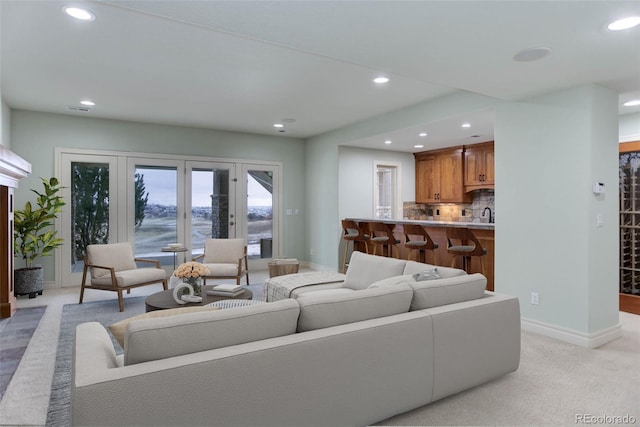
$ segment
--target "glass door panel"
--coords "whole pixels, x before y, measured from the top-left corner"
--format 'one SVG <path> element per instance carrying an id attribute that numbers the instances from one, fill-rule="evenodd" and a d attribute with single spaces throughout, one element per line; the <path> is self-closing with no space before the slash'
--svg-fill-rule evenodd
<path id="1" fill-rule="evenodd" d="M 187 190 L 190 194 L 188 205 L 190 209 L 187 215 L 187 229 L 189 229 L 190 246 L 194 256 L 203 253 L 205 242 L 208 238 L 236 238 L 235 177 L 235 164 L 226 164 L 191 162 L 187 162 Z"/>
<path id="2" fill-rule="evenodd" d="M 115 197 L 117 185 L 117 162 L 114 157 L 106 156 L 96 156 L 64 153 L 61 157 L 61 180 L 63 187 L 62 194 L 67 202 L 67 208 L 63 210 L 61 217 L 61 232 L 64 242 L 61 252 L 60 280 L 64 286 L 80 284 L 84 265 L 87 244 L 103 244 L 115 239 L 113 235 L 117 222 L 117 197 Z"/>
<path id="3" fill-rule="evenodd" d="M 161 248 L 171 243 L 179 242 L 178 233 L 178 175 L 176 166 L 153 166 L 136 164 L 134 171 L 133 211 L 134 241 L 134 252 L 136 257 L 159 260 L 161 265 L 174 267 L 174 253 L 161 252 Z"/>
<path id="4" fill-rule="evenodd" d="M 270 171 L 256 170 L 247 170 L 247 230 L 248 254 L 250 258 L 272 258 L 273 254 L 273 173 Z"/>

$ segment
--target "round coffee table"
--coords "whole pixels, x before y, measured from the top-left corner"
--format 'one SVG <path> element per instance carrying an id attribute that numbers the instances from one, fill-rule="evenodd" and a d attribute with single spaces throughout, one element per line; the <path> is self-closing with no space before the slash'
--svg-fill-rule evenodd
<path id="1" fill-rule="evenodd" d="M 208 285 L 203 287 L 202 302 L 198 303 L 194 303 L 178 304 L 173 297 L 173 289 L 162 291 L 148 296 L 145 300 L 145 304 L 146 312 L 157 310 L 186 307 L 201 306 L 214 302 L 227 299 L 241 299 L 252 300 L 253 294 L 251 290 L 245 288 L 241 294 L 231 297 L 206 294 L 206 291 L 211 289 L 216 285 Z"/>

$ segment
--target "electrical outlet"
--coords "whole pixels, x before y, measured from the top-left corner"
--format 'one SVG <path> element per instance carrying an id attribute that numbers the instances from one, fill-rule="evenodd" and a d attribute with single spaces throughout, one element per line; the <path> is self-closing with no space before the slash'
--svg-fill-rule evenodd
<path id="1" fill-rule="evenodd" d="M 539 294 L 536 292 L 531 292 L 531 304 L 534 305 L 538 305 L 539 303 Z"/>
<path id="2" fill-rule="evenodd" d="M 436 215 L 439 216 L 440 215 L 440 211 L 438 208 L 436 211 Z"/>
<path id="3" fill-rule="evenodd" d="M 466 216 L 466 211 L 467 210 L 463 209 L 461 211 L 461 216 Z"/>
<path id="4" fill-rule="evenodd" d="M 312 247 L 310 250 L 310 255 L 313 256 L 315 255 L 315 251 Z"/>

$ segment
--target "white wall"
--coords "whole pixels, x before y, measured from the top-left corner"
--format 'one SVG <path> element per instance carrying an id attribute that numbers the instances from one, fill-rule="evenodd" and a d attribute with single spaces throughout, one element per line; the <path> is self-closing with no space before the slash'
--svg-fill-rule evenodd
<path id="1" fill-rule="evenodd" d="M 22 206 L 32 195 L 29 189 L 41 187 L 39 177 L 48 177 L 54 174 L 54 147 L 79 148 L 184 155 L 198 155 L 221 158 L 279 161 L 283 162 L 283 208 L 303 208 L 305 198 L 304 190 L 305 174 L 304 142 L 299 139 L 276 136 L 268 136 L 173 126 L 132 122 L 13 110 L 11 116 L 12 150 L 32 164 L 33 172 L 31 176 L 22 180 L 16 194 L 16 206 Z M 298 216 L 283 216 L 284 253 L 288 256 L 304 259 L 304 211 Z M 52 258 L 46 258 L 42 263 L 45 268 L 45 280 L 52 281 L 54 276 Z"/>
<path id="2" fill-rule="evenodd" d="M 522 315 L 529 325 L 582 345 L 590 346 L 610 337 L 606 333 L 618 334 L 618 228 L 617 211 L 618 149 L 616 141 L 618 131 L 617 94 L 598 86 L 583 86 L 518 103 L 503 104 L 495 110 L 496 208 L 501 214 L 496 229 L 495 291 L 519 296 Z M 591 191 L 594 179 L 606 183 L 607 194 L 597 198 Z M 595 228 L 596 212 L 603 215 L 605 227 Z M 530 304 L 531 291 L 539 293 L 539 305 Z"/>
<path id="3" fill-rule="evenodd" d="M 630 114 L 623 115 L 619 117 L 619 141 L 621 142 L 640 141 L 640 113 L 636 113 Z"/>

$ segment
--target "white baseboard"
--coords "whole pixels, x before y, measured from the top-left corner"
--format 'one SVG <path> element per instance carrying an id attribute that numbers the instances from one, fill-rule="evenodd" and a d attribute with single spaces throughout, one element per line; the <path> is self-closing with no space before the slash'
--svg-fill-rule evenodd
<path id="1" fill-rule="evenodd" d="M 592 333 L 585 333 L 531 319 L 521 318 L 521 325 L 523 330 L 529 331 L 583 347 L 588 348 L 597 348 L 622 336 L 621 324 L 619 323 L 611 327 Z"/>
<path id="2" fill-rule="evenodd" d="M 317 264 L 307 261 L 301 261 L 300 263 L 300 267 L 302 268 L 306 268 L 318 271 L 330 271 L 334 272 L 339 271 L 335 268 L 333 268 L 322 265 Z"/>

